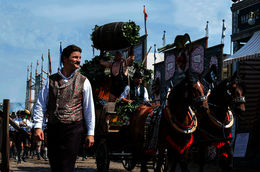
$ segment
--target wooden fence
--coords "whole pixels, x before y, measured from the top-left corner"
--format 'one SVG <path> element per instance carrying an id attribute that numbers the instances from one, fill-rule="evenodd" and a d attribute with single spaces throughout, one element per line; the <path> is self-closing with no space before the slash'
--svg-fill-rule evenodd
<path id="1" fill-rule="evenodd" d="M 9 170 L 9 101 L 8 99 L 4 99 L 3 102 L 3 110 L 4 111 L 0 112 L 0 153 L 1 157 L 0 166 L 0 171 L 4 172 L 8 172 Z"/>

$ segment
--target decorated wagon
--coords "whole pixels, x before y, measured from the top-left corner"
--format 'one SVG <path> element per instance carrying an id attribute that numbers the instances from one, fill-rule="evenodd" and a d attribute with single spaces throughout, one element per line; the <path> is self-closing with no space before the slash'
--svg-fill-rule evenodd
<path id="1" fill-rule="evenodd" d="M 95 26 L 91 38 L 93 42 L 93 46 L 103 52 L 98 56 L 94 57 L 91 61 L 88 61 L 82 66 L 81 71 L 84 75 L 88 77 L 91 83 L 94 97 L 96 116 L 95 139 L 95 152 L 97 167 L 98 171 L 109 171 L 109 164 L 111 160 L 121 161 L 125 169 L 130 171 L 135 167 L 137 162 L 133 156 L 131 140 L 129 128 L 129 117 L 128 113 L 132 107 L 128 108 L 127 105 L 123 108 L 128 110 L 128 112 L 117 113 L 115 109 L 117 101 L 111 100 L 110 98 L 111 76 L 111 69 L 106 68 L 99 64 L 101 58 L 105 61 L 112 61 L 116 52 L 119 51 L 126 57 L 128 57 L 130 45 L 134 47 L 135 60 L 129 70 L 129 75 L 131 76 L 136 68 L 141 69 L 145 74 L 145 76 L 150 76 L 144 79 L 149 81 L 152 71 L 146 70 L 142 62 L 146 53 L 146 35 L 139 37 L 139 27 L 134 22 L 128 21 L 130 22 L 119 22 L 109 23 L 102 26 Z"/>

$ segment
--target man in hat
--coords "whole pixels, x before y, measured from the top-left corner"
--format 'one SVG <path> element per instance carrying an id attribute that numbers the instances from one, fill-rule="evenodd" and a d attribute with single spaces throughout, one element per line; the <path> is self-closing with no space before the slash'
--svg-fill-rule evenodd
<path id="1" fill-rule="evenodd" d="M 120 99 L 121 100 L 125 102 L 129 102 L 131 103 L 133 102 L 138 103 L 142 104 L 141 103 L 149 101 L 148 93 L 147 90 L 142 84 L 143 75 L 142 74 L 138 69 L 134 74 L 133 77 L 133 83 L 129 85 L 126 86 L 123 93 L 121 94 Z"/>
<path id="2" fill-rule="evenodd" d="M 28 161 L 25 159 L 27 159 L 30 143 L 29 144 L 30 136 L 30 132 L 32 127 L 32 123 L 30 120 L 30 113 L 27 109 L 27 111 L 17 111 L 17 115 L 18 117 L 15 121 L 19 126 L 22 129 L 17 132 L 16 140 L 17 152 L 18 156 L 18 160 L 17 162 L 18 164 L 21 163 L 21 158 L 24 162 Z"/>

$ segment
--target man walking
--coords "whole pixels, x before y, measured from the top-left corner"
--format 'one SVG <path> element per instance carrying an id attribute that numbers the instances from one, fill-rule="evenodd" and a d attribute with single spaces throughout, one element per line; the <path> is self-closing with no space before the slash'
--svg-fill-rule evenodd
<path id="1" fill-rule="evenodd" d="M 42 128 L 42 122 L 48 117 L 47 130 L 48 140 L 47 138 L 48 154 L 49 160 L 52 171 L 57 172 L 73 172 L 80 145 L 82 134 L 86 134 L 85 142 L 88 148 L 94 144 L 94 136 L 95 118 L 94 105 L 91 86 L 89 80 L 78 72 L 77 69 L 79 69 L 81 60 L 81 48 L 74 45 L 70 45 L 63 49 L 62 55 L 63 68 L 59 71 L 49 77 L 46 84 L 42 90 L 35 105 L 33 118 L 35 125 L 35 131 L 34 135 L 40 140 L 44 140 L 44 134 Z"/>

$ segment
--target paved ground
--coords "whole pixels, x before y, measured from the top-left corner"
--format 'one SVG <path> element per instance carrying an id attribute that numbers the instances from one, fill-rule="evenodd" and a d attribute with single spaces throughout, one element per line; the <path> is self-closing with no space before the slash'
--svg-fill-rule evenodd
<path id="1" fill-rule="evenodd" d="M 27 162 L 22 162 L 21 164 L 17 164 L 16 160 L 12 159 L 10 161 L 10 171 L 13 172 L 50 172 L 50 169 L 49 162 L 44 160 L 37 160 L 36 157 L 32 159 L 30 159 L 29 158 Z M 86 160 L 82 161 L 81 157 L 77 159 L 76 168 L 75 172 L 95 172 L 96 170 L 96 166 L 95 159 L 91 157 Z M 110 171 L 113 172 L 121 172 L 126 171 L 121 163 L 122 162 L 110 162 Z M 205 172 L 220 172 L 221 170 L 216 166 L 219 166 L 215 163 L 210 163 L 212 164 L 206 164 L 204 170 L 205 168 Z M 198 165 L 196 164 L 190 163 L 189 166 L 190 172 L 199 172 Z M 256 172 L 255 170 L 237 169 L 232 171 L 234 172 L 240 172 L 244 171 L 249 172 Z M 139 172 L 140 170 L 140 166 L 136 166 L 132 172 Z M 180 171 L 179 167 L 176 171 L 176 172 L 180 172 Z M 149 172 L 153 171 L 150 166 Z"/>
<path id="2" fill-rule="evenodd" d="M 49 172 L 50 170 L 49 162 L 44 160 L 37 160 L 36 157 L 32 159 L 30 159 L 29 158 L 27 162 L 22 162 L 21 164 L 17 164 L 16 160 L 11 159 L 10 162 L 10 171 L 13 172 Z M 82 158 L 78 158 L 76 165 L 76 169 L 75 172 L 95 172 L 96 170 L 96 166 L 95 159 L 91 157 L 86 160 L 82 161 Z M 126 171 L 123 167 L 123 165 L 119 162 L 111 162 L 110 165 L 110 171 L 113 172 L 121 172 Z M 219 172 L 218 168 L 212 164 L 210 165 L 205 166 L 206 172 Z M 190 164 L 189 167 L 191 170 L 191 172 L 197 172 L 199 167 L 195 164 Z M 131 171 L 136 172 L 140 171 L 140 167 L 138 166 L 133 170 Z M 150 166 L 149 172 L 153 171 Z M 178 167 L 177 172 L 180 171 Z"/>
<path id="3" fill-rule="evenodd" d="M 10 164 L 10 171 L 13 172 L 49 172 L 50 170 L 49 162 L 44 160 L 38 160 L 35 158 L 33 159 L 28 159 L 28 161 L 26 162 L 22 162 L 21 164 L 17 164 L 16 160 L 11 159 Z M 82 161 L 82 157 L 78 158 L 76 165 L 76 169 L 75 172 L 95 172 L 96 170 L 96 166 L 95 159 L 91 157 L 86 160 Z M 110 171 L 121 172 L 121 171 L 125 171 L 121 163 L 117 162 L 111 162 L 110 165 Z M 140 171 L 139 168 L 136 168 L 136 169 L 132 171 Z"/>

